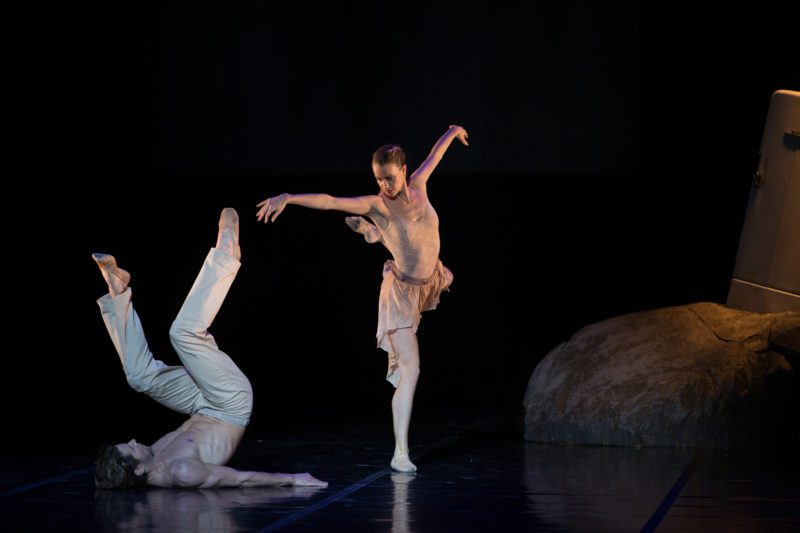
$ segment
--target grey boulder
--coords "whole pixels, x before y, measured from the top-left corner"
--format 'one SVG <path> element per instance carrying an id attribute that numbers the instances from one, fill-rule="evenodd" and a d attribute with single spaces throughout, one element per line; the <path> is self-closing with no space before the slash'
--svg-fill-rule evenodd
<path id="1" fill-rule="evenodd" d="M 704 302 L 619 316 L 585 327 L 549 353 L 533 371 L 524 398 L 524 434 L 528 441 L 573 444 L 664 446 L 737 447 L 780 445 L 800 442 L 800 312 L 760 314 L 736 310 L 717 304 Z"/>

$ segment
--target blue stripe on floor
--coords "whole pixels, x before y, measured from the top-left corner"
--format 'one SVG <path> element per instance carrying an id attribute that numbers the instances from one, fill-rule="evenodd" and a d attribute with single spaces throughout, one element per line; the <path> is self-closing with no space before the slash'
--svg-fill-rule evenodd
<path id="1" fill-rule="evenodd" d="M 259 530 L 259 533 L 266 533 L 276 531 L 281 528 L 307 516 L 336 502 L 382 477 L 393 472 L 392 468 L 384 468 L 370 475 L 343 489 L 335 494 L 316 503 L 300 510 Z M 452 436 L 441 440 L 423 451 L 412 458 L 413 462 L 418 461 L 425 456 L 459 440 L 460 436 Z M 487 423 L 487 421 L 479 421 L 471 425 L 471 428 L 477 428 L 481 427 Z"/>
<path id="2" fill-rule="evenodd" d="M 0 498 L 14 495 L 50 484 L 65 480 L 77 475 L 89 473 L 94 471 L 95 467 L 93 466 L 82 469 L 73 471 L 63 475 L 46 479 L 31 483 L 15 488 L 0 492 Z"/>
<path id="3" fill-rule="evenodd" d="M 385 468 L 368 476 L 333 495 L 310 506 L 300 510 L 260 530 L 259 533 L 265 533 L 275 531 L 285 526 L 334 503 L 369 484 L 379 478 L 388 474 L 393 470 Z"/>
<path id="4" fill-rule="evenodd" d="M 642 529 L 642 533 L 649 533 L 655 530 L 663 519 L 687 482 L 702 459 L 703 453 L 703 449 L 698 449 L 689 464 L 667 494 L 664 499 Z"/>

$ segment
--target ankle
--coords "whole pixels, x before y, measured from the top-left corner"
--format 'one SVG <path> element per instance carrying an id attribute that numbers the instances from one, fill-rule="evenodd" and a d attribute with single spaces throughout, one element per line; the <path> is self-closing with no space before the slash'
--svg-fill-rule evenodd
<path id="1" fill-rule="evenodd" d="M 235 242 L 233 228 L 223 228 L 219 230 L 216 248 L 220 251 L 233 257 L 235 249 Z"/>
<path id="2" fill-rule="evenodd" d="M 115 258 L 112 255 L 96 253 L 91 255 L 101 271 L 103 277 L 107 284 L 111 296 L 115 297 L 125 292 L 130 282 L 130 274 L 117 266 Z"/>
<path id="3" fill-rule="evenodd" d="M 393 457 L 397 458 L 398 457 L 409 457 L 409 452 L 407 448 L 396 447 L 394 452 Z"/>

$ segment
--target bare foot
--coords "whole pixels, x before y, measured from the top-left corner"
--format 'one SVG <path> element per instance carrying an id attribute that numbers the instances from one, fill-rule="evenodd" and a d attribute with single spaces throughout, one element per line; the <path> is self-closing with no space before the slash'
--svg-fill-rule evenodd
<path id="1" fill-rule="evenodd" d="M 345 217 L 346 224 L 355 232 L 363 234 L 365 239 L 369 243 L 373 243 L 380 242 L 382 239 L 379 231 L 377 227 L 362 217 L 358 216 Z"/>
<path id="2" fill-rule="evenodd" d="M 232 208 L 224 208 L 221 213 L 219 221 L 219 228 L 218 237 L 216 245 L 217 249 L 233 257 L 238 260 L 241 260 L 241 252 L 239 244 L 239 220 L 238 213 Z"/>
<path id="3" fill-rule="evenodd" d="M 399 472 L 409 473 L 413 473 L 417 471 L 417 467 L 411 462 L 408 455 L 396 455 L 391 461 L 390 466 L 395 470 Z"/>
<path id="4" fill-rule="evenodd" d="M 293 474 L 293 479 L 292 486 L 316 487 L 320 487 L 324 488 L 328 486 L 328 483 L 317 479 L 313 477 L 310 473 L 303 473 L 299 474 Z"/>
<path id="5" fill-rule="evenodd" d="M 99 267 L 104 279 L 108 285 L 109 292 L 113 298 L 125 291 L 130 281 L 131 276 L 128 272 L 118 267 L 114 257 L 108 254 L 94 253 L 92 257 Z"/>

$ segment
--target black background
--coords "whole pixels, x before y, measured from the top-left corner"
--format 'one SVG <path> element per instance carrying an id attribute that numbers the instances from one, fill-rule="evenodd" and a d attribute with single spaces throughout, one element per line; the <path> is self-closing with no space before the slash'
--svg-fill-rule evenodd
<path id="1" fill-rule="evenodd" d="M 242 3 L 224 7 L 73 6 L 28 16 L 15 61 L 12 134 L 6 180 L 6 339 L 3 401 L 10 426 L 2 447 L 22 451 L 48 450 L 54 445 L 82 451 L 133 437 L 148 443 L 183 420 L 128 388 L 94 301 L 106 288 L 89 255 L 96 250 L 114 254 L 133 277 L 136 305 L 156 357 L 176 364 L 167 330 L 215 237 L 219 209 L 233 205 L 242 217 L 243 267 L 211 331 L 255 386 L 254 432 L 295 431 L 319 421 L 341 420 L 343 429 L 361 420 L 385 420 L 389 436 L 391 386 L 384 381 L 386 354 L 375 349 L 376 304 L 385 252 L 346 229 L 343 214 L 288 208 L 274 226 L 255 224 L 255 203 L 280 192 L 324 192 L 345 197 L 377 192 L 369 166 L 372 150 L 391 142 L 406 147 L 412 171 L 450 123 L 462 124 L 470 133 L 470 147 L 453 144 L 429 183 L 429 195 L 441 218 L 442 258 L 456 278 L 437 311 L 425 315 L 419 332 L 423 372 L 415 400 L 415 418 L 518 413 L 526 383 L 538 360 L 584 325 L 619 314 L 698 301 L 725 301 L 770 96 L 777 89 L 800 89 L 796 44 L 798 13 L 770 7 L 697 11 L 620 2 L 611 7 L 588 2 L 522 2 L 471 7 L 451 2 L 424 6 L 395 1 L 390 5 Z"/>

